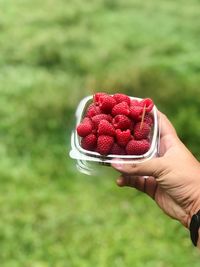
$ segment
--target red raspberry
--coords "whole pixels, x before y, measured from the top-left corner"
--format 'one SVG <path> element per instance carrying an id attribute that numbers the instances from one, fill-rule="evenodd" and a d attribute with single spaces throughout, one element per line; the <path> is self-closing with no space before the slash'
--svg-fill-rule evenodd
<path id="1" fill-rule="evenodd" d="M 98 137 L 97 142 L 97 147 L 96 151 L 102 155 L 106 155 L 109 154 L 110 151 L 114 143 L 114 138 L 110 136 L 104 135 L 102 135 Z"/>
<path id="2" fill-rule="evenodd" d="M 84 118 L 82 122 L 77 126 L 77 132 L 80 137 L 84 137 L 90 134 L 91 132 L 92 134 L 93 126 L 92 122 L 89 118 L 85 117 L 87 118 Z"/>
<path id="3" fill-rule="evenodd" d="M 123 147 L 125 147 L 130 140 L 131 138 L 131 131 L 128 129 L 124 131 L 120 130 L 122 129 L 117 129 L 116 132 L 116 136 L 117 144 Z"/>
<path id="4" fill-rule="evenodd" d="M 129 142 L 126 147 L 126 151 L 128 155 L 141 155 L 145 153 L 149 150 L 150 146 L 150 144 L 146 139 L 140 140 L 134 140 L 134 139 L 130 141 Z"/>
<path id="5" fill-rule="evenodd" d="M 92 117 L 101 113 L 101 112 L 100 108 L 93 103 L 92 104 L 91 103 L 87 109 L 86 114 L 86 116 L 91 118 Z"/>
<path id="6" fill-rule="evenodd" d="M 82 148 L 87 150 L 94 151 L 95 151 L 97 143 L 97 138 L 94 134 L 91 134 L 87 135 L 88 136 L 82 138 L 81 143 Z"/>
<path id="7" fill-rule="evenodd" d="M 129 115 L 130 111 L 129 106 L 127 103 L 128 102 L 124 102 L 124 101 L 120 103 L 115 105 L 112 110 L 112 114 L 113 116 L 120 115 L 127 115 L 125 116 Z"/>
<path id="8" fill-rule="evenodd" d="M 139 122 L 135 124 L 134 131 L 134 135 L 135 139 L 139 140 L 144 139 L 146 139 L 148 136 L 150 132 L 151 128 L 148 124 L 144 122 L 142 123 L 143 122 Z"/>
<path id="9" fill-rule="evenodd" d="M 95 116 L 91 118 L 93 123 L 94 123 L 95 128 L 97 128 L 101 120 L 106 120 L 110 122 L 112 121 L 112 119 L 111 115 L 105 114 L 98 114 L 100 115 L 95 115 Z"/>
<path id="10" fill-rule="evenodd" d="M 99 101 L 99 106 L 102 112 L 106 113 L 110 113 L 111 112 L 113 107 L 115 106 L 116 102 L 116 100 L 110 95 L 102 95 L 104 96 L 100 96 Z"/>
<path id="11" fill-rule="evenodd" d="M 101 120 L 98 127 L 98 135 L 104 135 L 115 136 L 115 129 L 111 123 L 106 120 Z"/>
<path id="12" fill-rule="evenodd" d="M 126 153 L 125 149 L 120 146 L 116 143 L 114 143 L 110 151 L 110 154 L 119 155 L 125 155 Z"/>
<path id="13" fill-rule="evenodd" d="M 131 106 L 141 106 L 140 101 L 135 99 L 132 99 L 130 105 Z"/>
<path id="14" fill-rule="evenodd" d="M 150 126 L 154 125 L 153 124 L 153 117 L 151 113 L 146 113 L 148 114 L 145 114 L 144 118 L 144 122 L 145 122 Z"/>
<path id="15" fill-rule="evenodd" d="M 116 101 L 117 103 L 124 102 L 126 102 L 130 107 L 130 102 L 131 102 L 130 98 L 126 95 L 121 93 L 117 93 L 113 95 L 113 97 Z"/>
<path id="16" fill-rule="evenodd" d="M 105 95 L 109 95 L 107 93 L 103 92 L 99 92 L 93 95 L 93 101 L 97 106 L 99 103 L 100 97 Z"/>
<path id="17" fill-rule="evenodd" d="M 112 123 L 115 128 L 115 129 L 119 129 L 124 130 L 129 129 L 131 125 L 131 121 L 127 116 L 123 115 L 118 115 L 114 117 Z"/>
<path id="18" fill-rule="evenodd" d="M 140 120 L 142 115 L 143 109 L 141 106 L 138 106 L 134 105 L 136 106 L 131 106 L 130 109 L 130 116 L 133 120 L 137 121 Z"/>
<path id="19" fill-rule="evenodd" d="M 91 124 L 93 127 L 93 123 L 91 119 L 91 118 L 88 117 L 84 117 L 81 123 L 85 123 L 83 124 L 87 123 Z"/>
<path id="20" fill-rule="evenodd" d="M 147 98 L 144 99 L 140 102 L 143 107 L 146 106 L 146 111 L 149 112 L 153 109 L 154 104 L 152 100 L 153 99 Z"/>

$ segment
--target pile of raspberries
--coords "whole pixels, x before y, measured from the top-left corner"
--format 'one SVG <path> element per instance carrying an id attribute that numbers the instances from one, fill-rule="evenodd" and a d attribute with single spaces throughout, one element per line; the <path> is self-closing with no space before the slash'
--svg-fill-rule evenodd
<path id="1" fill-rule="evenodd" d="M 146 98 L 139 101 L 131 98 L 125 94 L 119 93 L 112 95 L 100 92 L 95 94 L 94 94 L 92 103 L 87 107 L 84 117 L 76 129 L 78 134 L 81 138 L 81 147 L 86 150 L 97 152 L 102 155 L 105 156 L 109 154 L 120 155 L 141 155 L 145 153 L 149 150 L 151 141 L 150 139 L 153 122 L 153 116 L 151 112 L 153 108 L 154 104 L 150 98 Z"/>

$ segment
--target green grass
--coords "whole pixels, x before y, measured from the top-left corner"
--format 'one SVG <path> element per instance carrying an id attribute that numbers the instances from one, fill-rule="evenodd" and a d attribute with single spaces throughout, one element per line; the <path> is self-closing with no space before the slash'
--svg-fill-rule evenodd
<path id="1" fill-rule="evenodd" d="M 200 133 L 199 119 L 200 109 L 199 72 L 200 12 L 198 0 L 179 0 L 175 1 L 99 0 L 92 1 L 80 0 L 46 0 L 42 1 L 8 0 L 0 0 L 0 139 L 0 175 L 1 179 L 0 194 L 0 261 L 2 267 L 76 267 L 135 266 L 160 267 L 199 266 L 199 253 L 192 247 L 187 230 L 167 217 L 154 205 L 153 201 L 132 189 L 119 189 L 115 184 L 116 173 L 104 168 L 100 176 L 88 176 L 78 173 L 73 162 L 68 155 L 70 147 L 70 134 L 73 127 L 74 111 L 80 99 L 89 94 L 99 91 L 115 92 L 121 91 L 134 96 L 148 96 L 153 98 L 157 106 L 167 114 L 173 122 L 180 136 L 185 143 L 200 160 Z"/>

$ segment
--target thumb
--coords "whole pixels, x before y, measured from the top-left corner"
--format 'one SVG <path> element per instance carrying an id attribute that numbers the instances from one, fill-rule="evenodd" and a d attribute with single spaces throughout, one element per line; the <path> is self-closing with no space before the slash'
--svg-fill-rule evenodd
<path id="1" fill-rule="evenodd" d="M 125 163 L 120 163 L 113 161 L 112 166 L 118 171 L 129 175 L 140 176 L 152 176 L 156 178 L 160 176 L 164 169 L 165 171 L 164 161 L 161 159 L 163 158 L 155 158 L 139 163 L 126 163 L 126 161 L 123 162 Z"/>

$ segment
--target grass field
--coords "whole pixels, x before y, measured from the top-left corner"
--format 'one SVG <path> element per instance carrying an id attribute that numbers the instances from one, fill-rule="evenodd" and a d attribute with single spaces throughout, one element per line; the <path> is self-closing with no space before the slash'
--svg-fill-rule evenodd
<path id="1" fill-rule="evenodd" d="M 127 0 L 96 0 L 92 1 L 80 0 L 33 0 L 0 0 L 0 138 L 0 176 L 1 180 L 0 193 L 0 267 L 121 267 L 126 266 L 143 267 L 178 267 L 199 266 L 199 253 L 192 247 L 187 230 L 164 215 L 151 200 L 132 189 L 119 189 L 115 184 L 117 173 L 104 168 L 99 176 L 88 176 L 78 173 L 73 162 L 68 155 L 70 147 L 70 134 L 74 124 L 74 112 L 80 98 L 98 91 L 116 92 L 121 91 L 133 96 L 152 97 L 158 107 L 168 115 L 173 122 L 181 138 L 200 160 L 200 125 L 199 121 L 200 107 L 200 49 L 200 2 L 196 0 L 187 1 L 183 0 L 170 1 L 154 0 L 147 1 Z"/>

